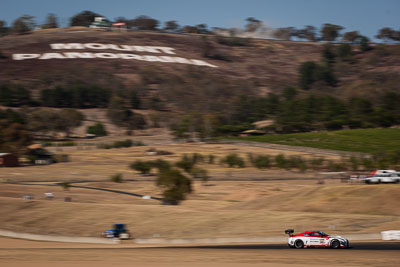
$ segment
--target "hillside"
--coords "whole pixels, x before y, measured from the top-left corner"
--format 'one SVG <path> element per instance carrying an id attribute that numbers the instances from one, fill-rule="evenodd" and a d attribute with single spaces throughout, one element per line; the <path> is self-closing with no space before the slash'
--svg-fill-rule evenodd
<path id="1" fill-rule="evenodd" d="M 30 106 L 40 106 L 62 108 L 106 108 L 110 105 L 112 96 L 118 95 L 127 108 L 160 112 L 156 114 L 145 112 L 148 120 L 157 125 L 172 127 L 176 136 L 183 137 L 187 132 L 196 131 L 205 136 L 236 134 L 251 127 L 251 122 L 270 118 L 276 124 L 268 130 L 275 132 L 297 132 L 351 128 L 387 127 L 399 124 L 399 107 L 395 104 L 400 98 L 400 45 L 376 45 L 362 52 L 357 45 L 347 45 L 280 41 L 188 34 L 172 34 L 152 32 L 96 32 L 81 28 L 39 32 L 28 35 L 6 36 L 0 39 L 0 92 L 0 104 L 13 107 Z M 309 68 L 300 73 L 301 66 Z M 304 66 L 305 61 L 314 63 Z"/>
<path id="2" fill-rule="evenodd" d="M 50 43 L 113 44 L 120 48 L 121 45 L 162 47 L 170 47 L 173 54 L 160 50 L 154 54 L 147 51 L 122 51 L 122 53 L 134 53 L 138 55 L 163 56 L 171 56 L 204 61 L 218 67 L 198 66 L 194 68 L 195 72 L 210 74 L 235 80 L 250 81 L 255 84 L 256 94 L 264 95 L 269 92 L 278 92 L 287 86 L 298 86 L 298 69 L 301 63 L 307 61 L 319 62 L 323 45 L 319 43 L 310 43 L 247 39 L 239 40 L 226 38 L 222 39 L 214 36 L 190 35 L 143 32 L 125 32 L 121 33 L 84 31 L 80 28 L 74 31 L 45 32 L 19 36 L 8 36 L 0 38 L 0 50 L 5 58 L 0 60 L 1 71 L 0 82 L 15 82 L 29 84 L 30 89 L 38 89 L 65 82 L 80 81 L 115 87 L 122 84 L 128 86 L 142 82 L 157 84 L 161 82 L 155 76 L 165 75 L 179 77 L 186 81 L 189 64 L 170 63 L 141 60 L 129 60 L 118 58 L 72 59 L 38 59 L 12 60 L 14 54 L 34 54 L 76 52 L 111 53 L 121 53 L 116 49 L 89 49 L 52 49 Z M 354 46 L 356 54 L 351 62 L 341 61 L 335 65 L 340 84 L 335 88 L 329 88 L 330 92 L 336 95 L 349 95 L 374 93 L 395 88 L 396 77 L 400 72 L 400 46 L 380 47 L 364 53 L 357 52 L 358 48 Z M 142 72 L 149 69 L 154 81 L 146 80 Z M 319 86 L 321 91 L 325 86 Z"/>
<path id="3" fill-rule="evenodd" d="M 138 82 L 137 75 L 141 69 L 150 66 L 164 73 L 181 76 L 187 69 L 187 64 L 170 64 L 132 60 L 107 59 L 32 60 L 12 61 L 12 54 L 19 53 L 30 53 L 81 52 L 77 50 L 63 50 L 55 51 L 50 48 L 50 43 L 94 43 L 124 45 L 174 47 L 175 56 L 191 59 L 203 60 L 219 67 L 217 68 L 199 68 L 201 70 L 232 78 L 249 79 L 256 79 L 259 86 L 272 90 L 279 84 L 286 83 L 290 84 L 296 79 L 298 66 L 301 62 L 309 60 L 317 60 L 320 52 L 320 45 L 308 44 L 297 44 L 289 42 L 251 41 L 248 46 L 227 46 L 216 43 L 213 36 L 207 37 L 211 46 L 216 49 L 218 53 L 225 56 L 226 60 L 217 60 L 203 57 L 204 51 L 204 36 L 194 35 L 161 34 L 145 32 L 113 33 L 107 32 L 78 32 L 50 33 L 35 34 L 22 36 L 7 36 L 0 39 L 0 49 L 7 58 L 0 61 L 3 71 L 0 78 L 3 81 L 21 81 L 26 82 L 39 81 L 43 82 L 44 78 L 54 76 L 61 79 L 78 79 L 77 75 L 86 73 L 95 70 L 100 73 L 106 73 L 110 76 L 120 80 L 127 84 Z M 120 52 L 118 51 L 85 49 L 83 52 Z M 140 55 L 161 55 L 155 53 L 135 52 Z M 62 78 L 56 76 L 63 72 Z M 171 55 L 163 53 L 163 57 Z M 79 68 L 75 67 L 79 63 Z"/>

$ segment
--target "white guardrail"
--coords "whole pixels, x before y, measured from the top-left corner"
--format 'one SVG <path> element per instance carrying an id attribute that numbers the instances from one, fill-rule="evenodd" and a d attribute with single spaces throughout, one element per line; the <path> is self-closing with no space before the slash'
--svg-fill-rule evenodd
<path id="1" fill-rule="evenodd" d="M 389 231 L 385 231 L 381 232 L 382 238 L 382 240 L 400 240 L 400 230 L 387 230 Z"/>

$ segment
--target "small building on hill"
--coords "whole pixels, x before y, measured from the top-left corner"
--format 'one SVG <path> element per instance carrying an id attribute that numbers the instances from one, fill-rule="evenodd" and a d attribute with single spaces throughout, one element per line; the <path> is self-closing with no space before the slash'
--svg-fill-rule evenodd
<path id="1" fill-rule="evenodd" d="M 255 136 L 264 135 L 267 133 L 261 130 L 253 129 L 251 130 L 247 130 L 240 133 L 240 136 Z"/>
<path id="2" fill-rule="evenodd" d="M 9 153 L 0 153 L 0 167 L 18 167 L 19 165 L 19 161 L 17 156 L 13 154 Z"/>
<path id="3" fill-rule="evenodd" d="M 34 144 L 34 145 L 29 146 L 28 157 L 32 164 L 39 165 L 46 165 L 54 163 L 53 153 L 43 148 L 42 145 L 38 144 Z"/>

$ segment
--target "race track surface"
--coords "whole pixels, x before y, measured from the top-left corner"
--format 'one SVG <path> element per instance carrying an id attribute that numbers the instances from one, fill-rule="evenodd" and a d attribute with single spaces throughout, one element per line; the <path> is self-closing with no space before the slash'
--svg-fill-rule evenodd
<path id="1" fill-rule="evenodd" d="M 126 266 L 166 267 L 179 266 L 219 267 L 236 266 L 254 267 L 269 266 L 285 267 L 296 266 L 393 266 L 399 266 L 400 258 L 400 242 L 354 242 L 350 249 L 290 249 L 284 244 L 259 244 L 195 245 L 188 246 L 178 245 L 174 246 L 138 245 L 132 242 L 113 245 L 101 244 L 86 244 L 32 241 L 16 239 L 0 238 L 0 266 L 15 267 L 27 266 L 32 267 L 47 267 L 94 266 L 98 267 L 115 266 L 119 267 Z"/>

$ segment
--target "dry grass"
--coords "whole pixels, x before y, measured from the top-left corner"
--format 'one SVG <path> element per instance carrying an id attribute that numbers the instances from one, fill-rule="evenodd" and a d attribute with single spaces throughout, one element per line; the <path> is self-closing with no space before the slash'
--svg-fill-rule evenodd
<path id="1" fill-rule="evenodd" d="M 142 176 L 129 168 L 129 164 L 136 160 L 150 160 L 162 158 L 171 162 L 177 162 L 184 153 L 198 153 L 205 156 L 212 154 L 217 157 L 216 162 L 228 153 L 236 153 L 247 159 L 247 153 L 275 155 L 282 153 L 307 157 L 321 156 L 295 151 L 283 151 L 266 148 L 224 144 L 173 143 L 166 132 L 162 132 L 158 135 L 150 135 L 143 132 L 133 138 L 153 145 L 118 149 L 95 149 L 95 143 L 114 141 L 118 137 L 106 137 L 96 140 L 84 141 L 77 147 L 54 148 L 70 156 L 71 162 L 50 165 L 0 169 L 0 178 L 16 182 L 35 181 L 36 185 L 0 184 L 0 229 L 43 234 L 81 236 L 98 236 L 102 231 L 119 222 L 127 223 L 134 236 L 145 238 L 156 236 L 165 238 L 216 237 L 251 237 L 281 235 L 284 228 L 294 228 L 298 231 L 310 229 L 320 229 L 335 233 L 362 232 L 374 232 L 394 228 L 400 224 L 400 210 L 398 206 L 400 189 L 399 185 L 345 185 L 334 179 L 327 179 L 323 185 L 318 185 L 317 181 L 322 177 L 316 172 L 283 171 L 279 169 L 259 170 L 253 167 L 239 168 L 229 168 L 218 163 L 214 164 L 202 163 L 199 167 L 207 169 L 211 179 L 205 187 L 200 181 L 194 181 L 194 192 L 179 206 L 162 206 L 158 201 L 142 199 L 113 193 L 74 188 L 69 191 L 62 190 L 61 186 L 47 186 L 48 182 L 53 182 L 79 180 L 88 182 L 78 185 L 85 185 L 120 190 L 144 195 L 161 196 L 161 190 L 154 185 L 154 176 Z M 150 148 L 168 151 L 174 153 L 166 156 L 148 156 L 145 151 Z M 125 180 L 130 180 L 123 183 L 114 183 L 110 181 L 110 176 L 116 173 L 122 173 Z M 44 200 L 45 192 L 54 192 L 55 200 Z M 26 201 L 21 198 L 29 193 L 36 197 L 31 201 Z M 289 176 L 293 180 L 265 180 L 267 178 L 284 178 Z M 72 197 L 72 202 L 63 202 L 66 196 Z M 332 155 L 331 159 L 340 159 Z"/>
<path id="2" fill-rule="evenodd" d="M 126 222 L 136 237 L 145 238 L 153 237 L 172 238 L 245 237 L 270 236 L 281 235 L 283 229 L 294 228 L 298 231 L 310 229 L 320 229 L 336 233 L 362 233 L 375 232 L 392 228 L 400 224 L 400 211 L 397 205 L 399 189 L 398 185 L 383 185 L 379 186 L 353 185 L 345 186 L 336 181 L 328 181 L 323 187 L 312 181 L 230 182 L 215 181 L 206 186 L 195 182 L 194 193 L 179 206 L 162 206 L 159 202 L 110 193 L 73 188 L 69 191 L 62 191 L 60 187 L 9 185 L 2 185 L 0 193 L 0 215 L 2 219 L 0 228 L 23 232 L 59 235 L 84 236 L 97 236 L 115 222 Z M 152 182 L 133 182 L 118 184 L 102 182 L 89 185 L 159 196 L 160 192 Z M 44 193 L 50 190 L 55 194 L 55 200 L 44 200 Z M 23 201 L 21 196 L 28 193 L 34 194 L 36 198 L 32 201 Z M 64 196 L 72 196 L 72 202 L 63 202 Z M 370 194 L 364 194 L 367 189 Z"/>

